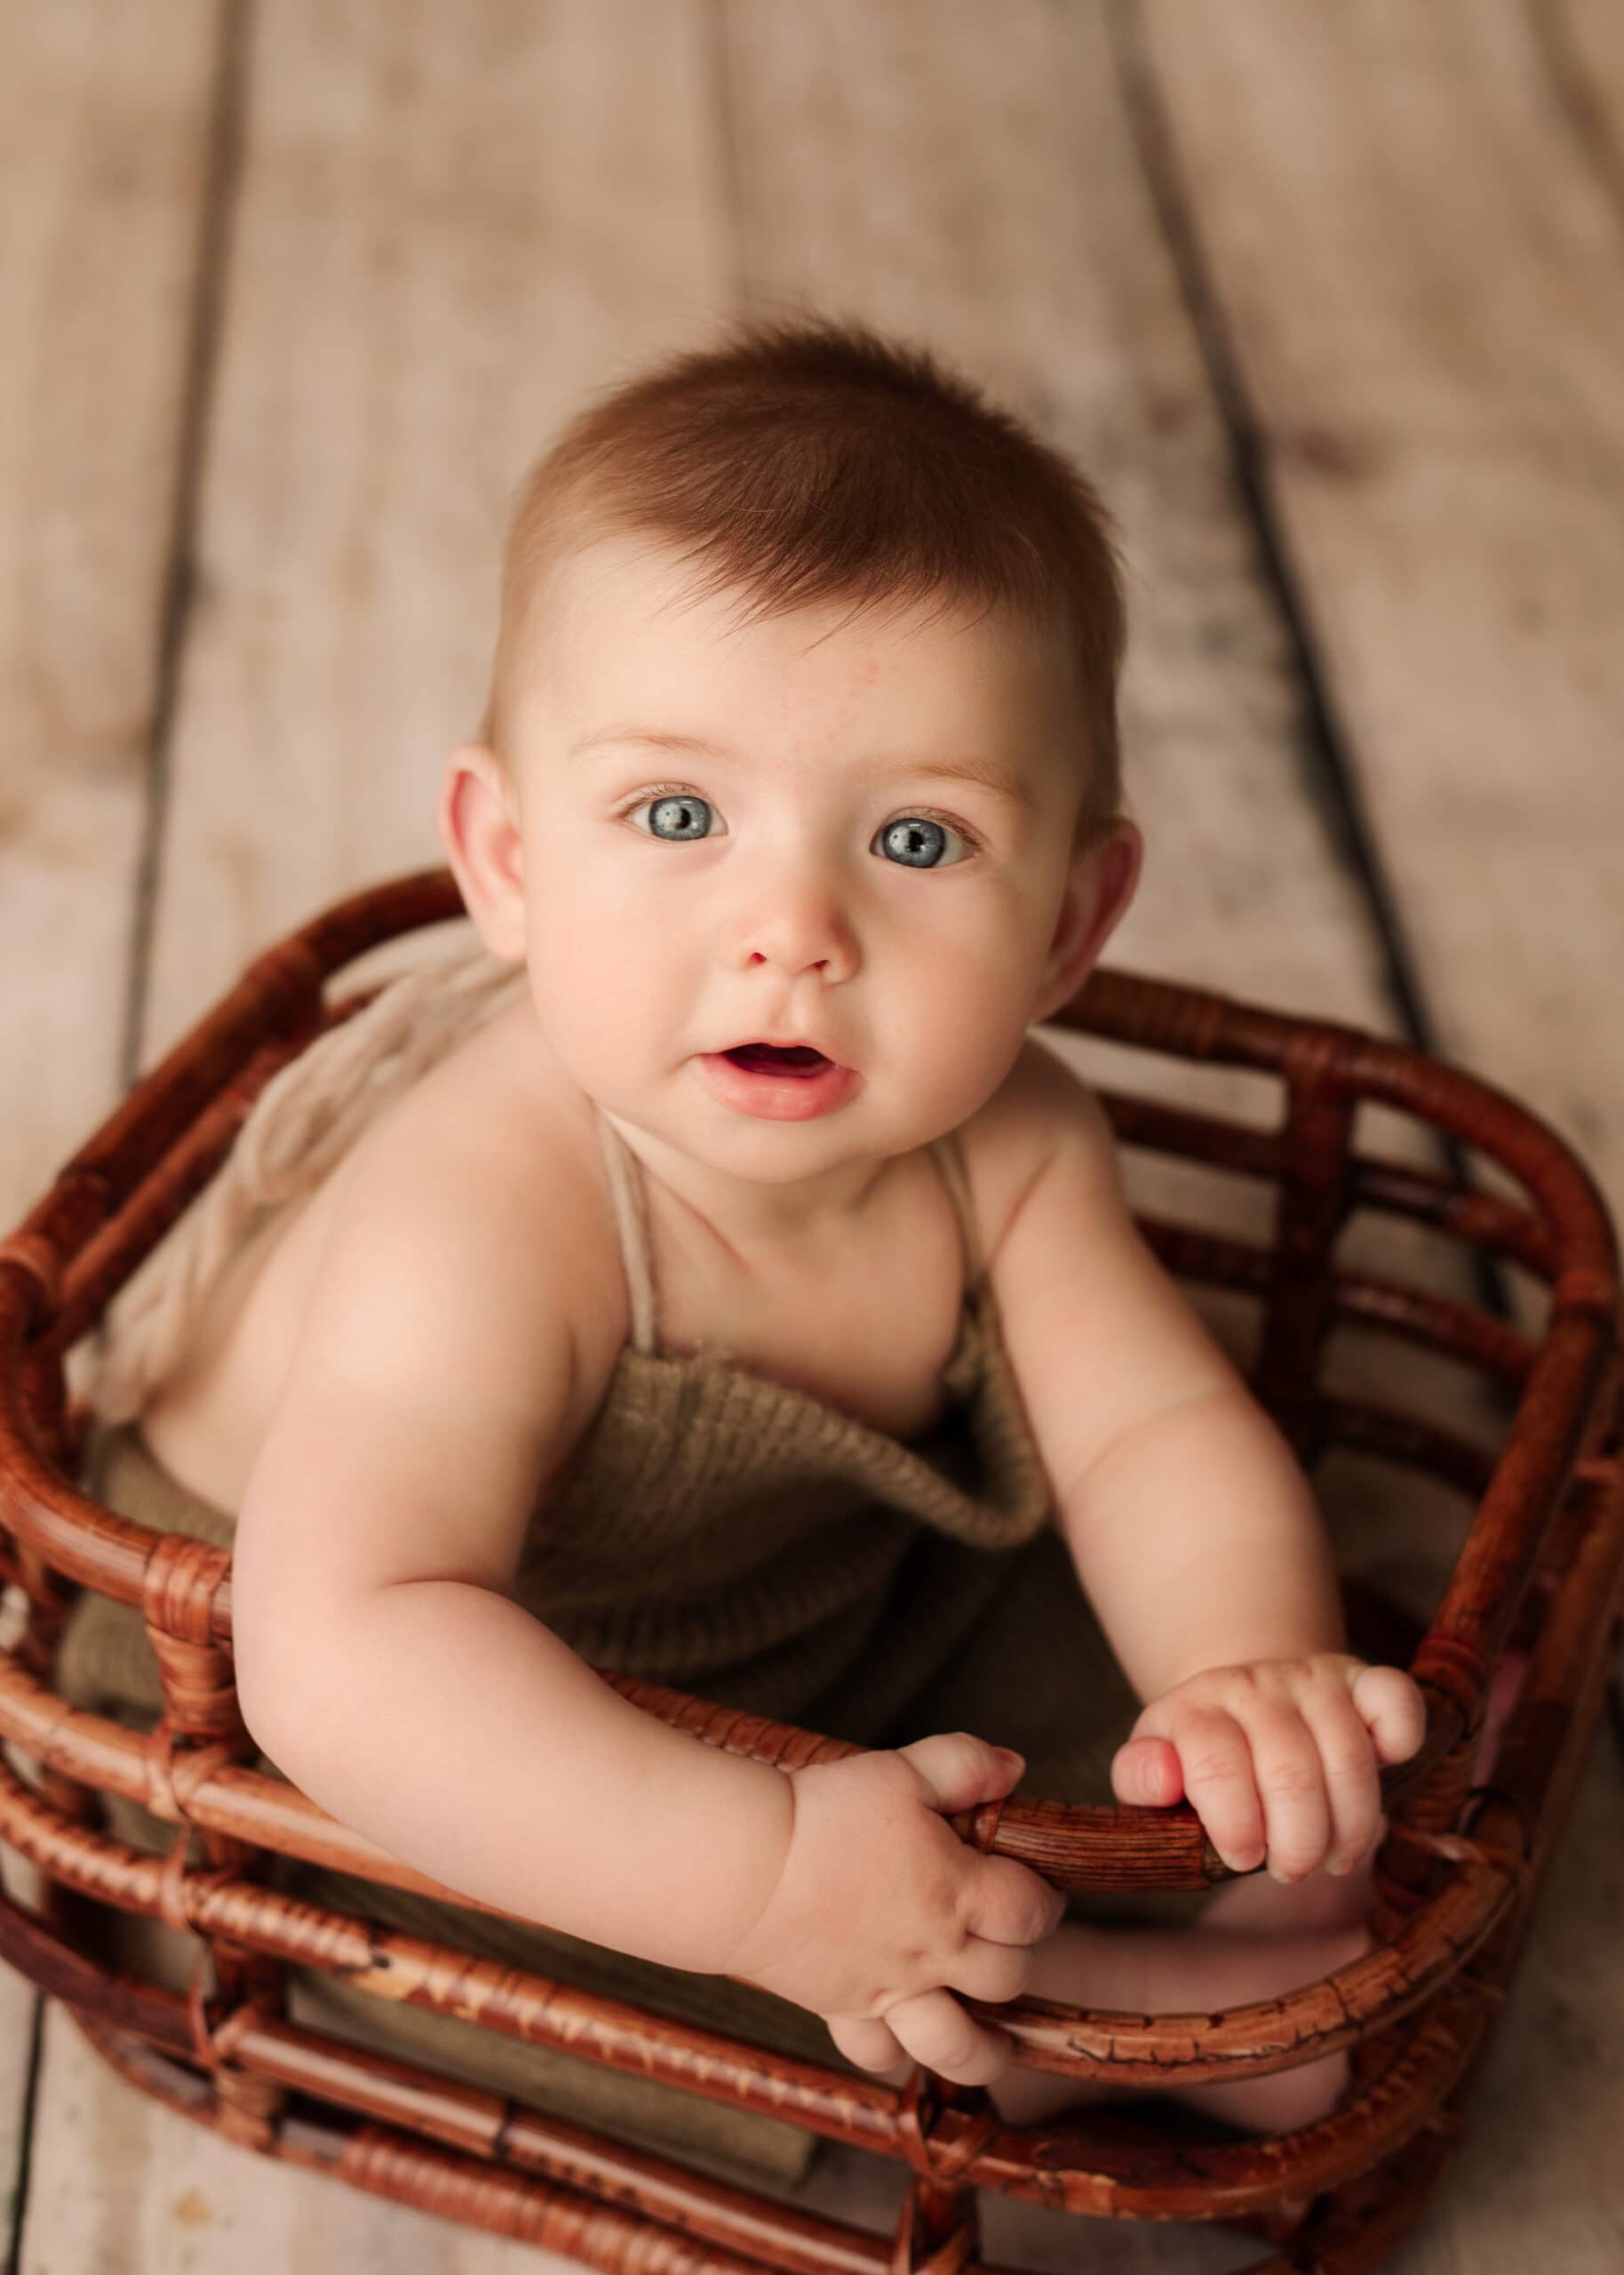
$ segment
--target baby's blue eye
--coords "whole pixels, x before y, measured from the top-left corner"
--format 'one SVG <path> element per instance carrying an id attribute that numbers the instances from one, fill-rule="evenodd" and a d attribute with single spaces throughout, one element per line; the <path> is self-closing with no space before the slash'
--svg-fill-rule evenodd
<path id="1" fill-rule="evenodd" d="M 900 818 L 887 826 L 880 834 L 881 841 L 907 865 L 927 869 L 940 865 L 939 848 L 947 835 L 953 834 L 943 824 L 923 815 Z"/>
<path id="2" fill-rule="evenodd" d="M 943 865 L 943 850 L 948 839 L 957 836 L 968 844 L 967 834 L 950 824 L 922 813 L 900 817 L 885 826 L 876 838 L 900 864 L 927 870 Z M 664 842 L 701 842 L 711 834 L 705 825 L 714 810 L 707 799 L 688 790 L 656 793 L 628 810 L 626 817 L 647 810 L 649 819 L 649 834 Z"/>
<path id="3" fill-rule="evenodd" d="M 696 823 L 696 815 L 711 811 L 708 802 L 692 794 L 665 794 L 649 802 L 651 833 L 671 842 L 689 842 L 703 838 L 706 832 Z M 663 814 L 669 815 L 672 825 L 669 831 L 655 826 L 655 818 Z"/>

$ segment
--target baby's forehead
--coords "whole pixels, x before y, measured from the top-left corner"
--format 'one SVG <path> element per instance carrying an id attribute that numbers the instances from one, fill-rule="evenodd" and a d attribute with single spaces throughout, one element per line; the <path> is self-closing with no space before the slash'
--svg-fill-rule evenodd
<path id="1" fill-rule="evenodd" d="M 1071 655 L 1069 630 L 1059 613 L 1041 623 L 1007 603 L 970 595 L 947 585 L 924 591 L 907 586 L 873 587 L 858 580 L 842 587 L 816 588 L 808 597 L 783 598 L 765 581 L 728 573 L 653 533 L 592 532 L 560 547 L 537 571 L 528 628 L 537 641 L 569 622 L 589 622 L 601 642 L 662 627 L 674 645 L 713 643 L 761 626 L 776 627 L 818 643 L 849 627 L 855 636 L 899 643 L 958 642 L 970 635 L 980 646 L 1004 649 L 1024 664 L 1038 653 Z"/>
<path id="2" fill-rule="evenodd" d="M 514 663 L 511 722 L 519 748 L 559 750 L 626 721 L 658 738 L 691 735 L 726 746 L 737 734 L 776 732 L 790 706 L 800 728 L 834 733 L 844 720 L 879 751 L 903 753 L 963 741 L 995 743 L 1010 765 L 1049 745 L 1071 742 L 1079 706 L 1075 652 L 1061 625 L 1036 626 L 1012 610 L 948 593 L 845 593 L 787 608 L 751 587 L 728 583 L 657 537 L 613 531 L 559 549 Z"/>

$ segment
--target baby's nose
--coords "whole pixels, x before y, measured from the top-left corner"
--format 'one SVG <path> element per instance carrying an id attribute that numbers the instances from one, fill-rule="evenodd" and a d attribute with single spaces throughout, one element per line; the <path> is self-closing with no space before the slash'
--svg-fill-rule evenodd
<path id="1" fill-rule="evenodd" d="M 747 962 L 776 964 L 793 973 L 816 968 L 829 976 L 844 973 L 856 959 L 856 940 L 850 916 L 840 895 L 822 880 L 809 879 L 799 885 L 786 881 L 757 905 L 744 930 Z"/>

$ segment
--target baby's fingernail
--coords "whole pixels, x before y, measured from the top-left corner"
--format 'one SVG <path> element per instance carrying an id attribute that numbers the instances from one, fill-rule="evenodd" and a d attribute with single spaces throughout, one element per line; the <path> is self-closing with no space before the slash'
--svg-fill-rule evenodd
<path id="1" fill-rule="evenodd" d="M 1018 1777 L 1025 1768 L 1025 1757 L 1013 1750 L 999 1746 L 993 1749 L 1000 1764 L 1007 1771 Z"/>

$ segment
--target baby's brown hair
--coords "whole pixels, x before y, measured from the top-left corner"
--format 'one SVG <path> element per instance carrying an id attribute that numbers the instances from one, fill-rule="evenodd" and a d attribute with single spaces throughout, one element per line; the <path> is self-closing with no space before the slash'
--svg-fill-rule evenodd
<path id="1" fill-rule="evenodd" d="M 821 603 L 848 601 L 856 608 L 918 605 L 1001 607 L 1037 629 L 1064 627 L 1075 662 L 1088 767 L 1075 834 L 1080 848 L 1118 815 L 1122 791 L 1116 696 L 1127 631 L 1116 525 L 1086 477 L 1065 458 L 922 347 L 888 339 L 861 322 L 810 317 L 742 322 L 709 347 L 683 352 L 609 389 L 577 415 L 523 477 L 503 553 L 499 627 L 481 738 L 507 767 L 534 596 L 549 565 L 580 545 L 612 531 L 644 537 L 699 568 L 703 595 L 738 588 L 750 596 L 744 623 Z"/>

